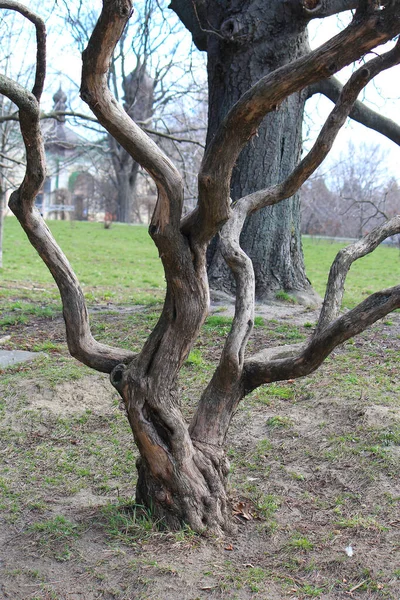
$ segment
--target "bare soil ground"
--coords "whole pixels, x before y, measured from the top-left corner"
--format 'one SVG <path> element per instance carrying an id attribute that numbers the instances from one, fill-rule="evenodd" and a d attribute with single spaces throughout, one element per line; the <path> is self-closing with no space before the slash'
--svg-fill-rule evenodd
<path id="1" fill-rule="evenodd" d="M 5 333 L 11 335 L 9 347 L 29 350 L 49 342 L 46 359 L 2 372 L 0 388 L 0 598 L 16 600 L 92 600 L 96 599 L 141 600 L 257 599 L 272 600 L 318 598 L 322 600 L 400 598 L 400 399 L 399 364 L 400 314 L 396 313 L 341 349 L 312 377 L 260 389 L 244 400 L 232 423 L 227 449 L 232 466 L 230 491 L 237 533 L 224 539 L 202 538 L 189 531 L 161 532 L 133 501 L 136 451 L 116 394 L 106 377 L 83 368 L 67 356 L 61 317 L 45 318 L 32 316 L 29 323 L 10 325 Z M 315 314 L 300 307 L 263 310 L 264 323 L 255 329 L 251 347 L 304 340 L 315 320 Z M 187 362 L 181 384 L 184 405 L 189 418 L 202 387 L 212 372 L 208 364 L 217 358 L 224 322 L 207 328 L 197 347 L 197 359 Z M 94 315 L 94 327 L 100 337 L 118 333 L 121 342 L 135 346 L 146 333 L 146 321 L 155 316 L 112 312 Z M 226 315 L 226 308 L 219 306 L 215 315 Z M 132 333 L 139 324 L 142 334 Z"/>

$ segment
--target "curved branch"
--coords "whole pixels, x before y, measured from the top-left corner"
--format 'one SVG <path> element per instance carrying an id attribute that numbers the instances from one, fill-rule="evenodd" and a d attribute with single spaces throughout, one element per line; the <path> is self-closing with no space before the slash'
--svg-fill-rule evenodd
<path id="1" fill-rule="evenodd" d="M 241 381 L 244 359 L 244 349 L 253 326 L 254 296 L 254 273 L 251 261 L 240 247 L 239 238 L 245 219 L 248 214 L 264 206 L 274 204 L 292 195 L 321 163 L 329 151 L 338 132 L 344 123 L 361 89 L 379 72 L 400 60 L 400 45 L 383 56 L 375 58 L 354 73 L 344 88 L 334 109 L 328 118 L 312 150 L 284 182 L 268 189 L 244 197 L 233 204 L 231 217 L 220 231 L 221 251 L 235 278 L 237 291 L 234 319 L 222 352 L 220 362 L 215 373 L 201 398 L 190 428 L 192 439 L 202 439 L 205 430 L 214 444 L 222 443 L 232 415 L 240 399 Z M 265 353 L 262 360 L 266 360 Z"/>
<path id="2" fill-rule="evenodd" d="M 0 9 L 5 9 L 12 10 L 19 13 L 35 25 L 36 31 L 36 42 L 37 46 L 36 67 L 35 80 L 32 93 L 39 102 L 43 89 L 46 73 L 46 30 L 44 21 L 40 17 L 23 5 L 12 0 L 0 0 Z"/>
<path id="3" fill-rule="evenodd" d="M 306 376 L 316 370 L 333 350 L 340 344 L 363 331 L 368 327 L 394 310 L 400 308 L 400 286 L 396 286 L 371 295 L 354 309 L 337 319 L 317 335 L 315 334 L 300 353 L 286 358 L 270 358 L 268 354 L 263 352 L 248 358 L 245 362 L 242 381 L 246 394 L 263 384 Z"/>
<path id="4" fill-rule="evenodd" d="M 20 110 L 20 126 L 26 150 L 26 170 L 24 178 L 19 191 L 22 196 L 27 198 L 27 202 L 33 203 L 36 196 L 39 192 L 45 177 L 45 164 L 44 151 L 39 122 L 39 103 L 33 94 L 29 92 L 19 84 L 6 76 L 0 74 L 0 93 L 9 98 Z"/>
<path id="5" fill-rule="evenodd" d="M 151 229 L 162 233 L 169 224 L 177 231 L 182 210 L 183 198 L 183 184 L 181 176 L 173 164 L 160 149 L 127 114 L 117 102 L 108 87 L 107 74 L 114 49 L 132 12 L 132 0 L 103 0 L 103 9 L 85 51 L 82 55 L 83 63 L 82 74 L 81 97 L 88 104 L 100 123 L 151 176 L 156 184 L 159 196 L 151 224 Z"/>
<path id="6" fill-rule="evenodd" d="M 400 45 L 399 41 L 392 50 L 371 60 L 353 73 L 348 82 L 342 88 L 334 108 L 331 112 L 323 126 L 313 146 L 309 152 L 300 162 L 289 176 L 283 182 L 269 188 L 255 192 L 238 200 L 233 207 L 234 212 L 240 205 L 246 205 L 247 215 L 266 206 L 274 205 L 287 198 L 291 197 L 321 164 L 331 149 L 336 137 L 350 113 L 359 93 L 376 75 L 400 62 Z"/>
<path id="7" fill-rule="evenodd" d="M 400 125 L 388 118 L 371 109 L 360 101 L 356 101 L 349 115 L 350 118 L 383 135 L 398 145 L 400 145 Z M 316 83 L 310 86 L 309 97 L 317 93 L 323 94 L 333 102 L 336 102 L 343 88 L 342 85 L 336 78 L 332 77 Z"/>
<path id="8" fill-rule="evenodd" d="M 63 313 L 66 326 L 67 340 L 70 353 L 86 365 L 100 371 L 109 373 L 117 364 L 131 360 L 135 356 L 130 352 L 106 346 L 95 341 L 90 332 L 88 315 L 83 294 L 78 281 L 67 259 L 55 241 L 51 233 L 34 204 L 36 196 L 41 190 L 45 177 L 45 162 L 44 147 L 40 127 L 40 117 L 39 104 L 35 96 L 8 78 L 0 75 L 0 93 L 5 95 L 18 106 L 21 131 L 26 151 L 26 169 L 24 178 L 19 188 L 11 194 L 9 205 L 21 224 L 29 239 L 49 269 L 59 289 L 63 305 Z"/>
<path id="9" fill-rule="evenodd" d="M 236 286 L 235 312 L 231 328 L 224 345 L 218 366 L 212 378 L 201 397 L 190 427 L 190 432 L 192 439 L 202 440 L 206 431 L 208 442 L 216 446 L 222 444 L 232 416 L 235 409 L 242 396 L 240 383 L 244 361 L 245 349 L 254 324 L 254 313 L 255 279 L 252 261 L 242 249 L 239 243 L 239 238 L 247 213 L 244 205 L 233 212 L 231 219 L 225 224 L 220 233 L 220 249 L 235 278 Z"/>
<path id="10" fill-rule="evenodd" d="M 239 152 L 257 131 L 259 125 L 266 114 L 274 109 L 288 96 L 321 79 L 325 79 L 364 54 L 377 45 L 394 37 L 400 30 L 400 6 L 393 7 L 355 20 L 343 31 L 316 50 L 301 58 L 276 70 L 262 79 L 245 93 L 229 112 L 206 151 L 199 177 L 199 203 L 197 213 L 185 221 L 185 228 L 191 226 L 194 235 L 199 239 L 210 239 L 221 226 L 231 216 L 230 195 L 230 183 L 232 171 Z"/>
<path id="11" fill-rule="evenodd" d="M 318 335 L 322 331 L 336 318 L 340 311 L 344 290 L 345 279 L 353 262 L 370 253 L 385 239 L 396 234 L 400 233 L 400 214 L 375 229 L 363 238 L 339 251 L 331 267 L 323 305 L 314 335 Z"/>

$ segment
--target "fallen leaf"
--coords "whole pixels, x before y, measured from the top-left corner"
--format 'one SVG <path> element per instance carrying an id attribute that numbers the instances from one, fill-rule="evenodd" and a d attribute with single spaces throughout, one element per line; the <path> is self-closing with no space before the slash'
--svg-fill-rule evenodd
<path id="1" fill-rule="evenodd" d="M 251 508 L 250 504 L 243 502 L 238 502 L 237 504 L 233 506 L 233 515 L 242 517 L 246 520 L 252 520 L 253 518 L 252 513 L 251 515 L 250 508 Z"/>

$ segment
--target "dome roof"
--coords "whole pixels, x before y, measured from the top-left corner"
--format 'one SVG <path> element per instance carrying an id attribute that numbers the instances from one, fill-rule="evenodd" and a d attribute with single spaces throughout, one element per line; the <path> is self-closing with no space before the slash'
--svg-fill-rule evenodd
<path id="1" fill-rule="evenodd" d="M 58 156 L 71 156 L 80 148 L 82 148 L 87 141 L 76 133 L 65 124 L 65 115 L 59 114 L 58 116 L 44 121 L 42 125 L 42 131 L 46 150 Z M 53 97 L 54 104 L 53 111 L 63 113 L 66 109 L 67 96 L 62 89 L 61 84 L 58 90 Z"/>
<path id="2" fill-rule="evenodd" d="M 62 89 L 60 84 L 59 90 L 53 95 L 53 99 L 55 107 L 58 103 L 65 104 L 67 100 L 67 96 Z"/>

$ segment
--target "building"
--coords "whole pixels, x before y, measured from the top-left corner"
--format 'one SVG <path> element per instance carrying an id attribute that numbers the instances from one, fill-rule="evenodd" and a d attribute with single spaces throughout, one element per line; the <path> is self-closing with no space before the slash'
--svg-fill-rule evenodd
<path id="1" fill-rule="evenodd" d="M 45 218 L 62 219 L 76 218 L 81 220 L 89 218 L 89 208 L 90 200 L 87 196 L 93 186 L 88 185 L 88 180 L 95 177 L 89 172 L 93 170 L 94 160 L 92 148 L 92 144 L 74 131 L 66 123 L 65 114 L 59 114 L 53 118 L 44 120 L 42 124 L 42 132 L 45 146 L 47 175 L 42 191 L 36 199 L 36 206 Z M 67 97 L 61 87 L 53 97 L 54 104 L 53 113 L 64 113 L 67 108 Z M 83 180 L 85 181 L 84 190 L 78 190 L 76 184 Z"/>

